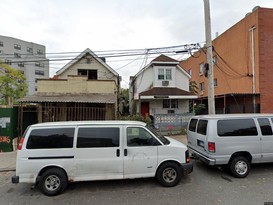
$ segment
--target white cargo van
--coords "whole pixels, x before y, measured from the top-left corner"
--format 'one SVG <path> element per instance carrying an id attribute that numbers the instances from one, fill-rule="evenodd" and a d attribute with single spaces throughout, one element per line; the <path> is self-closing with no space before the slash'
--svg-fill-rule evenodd
<path id="1" fill-rule="evenodd" d="M 272 131 L 273 121 L 273 114 L 230 114 L 226 115 L 212 115 L 196 116 L 192 117 L 188 125 L 187 133 L 188 141 L 188 147 L 191 154 L 205 162 L 206 164 L 213 165 L 228 165 L 232 175 L 236 177 L 242 178 L 247 176 L 250 170 L 250 164 L 259 163 L 264 163 L 273 162 L 273 135 Z"/>
<path id="2" fill-rule="evenodd" d="M 12 183 L 33 183 L 37 184 L 42 192 L 47 195 L 56 195 L 63 191 L 69 182 L 93 180 L 124 179 L 148 177 L 156 177 L 160 184 L 164 186 L 175 186 L 180 180 L 182 175 L 193 171 L 193 166 L 189 159 L 189 153 L 185 145 L 173 139 L 161 136 L 151 128 L 142 122 L 132 121 L 83 121 L 81 122 L 65 122 L 43 123 L 30 126 L 27 130 L 20 142 L 18 149 L 16 165 L 16 175 L 12 177 Z"/>

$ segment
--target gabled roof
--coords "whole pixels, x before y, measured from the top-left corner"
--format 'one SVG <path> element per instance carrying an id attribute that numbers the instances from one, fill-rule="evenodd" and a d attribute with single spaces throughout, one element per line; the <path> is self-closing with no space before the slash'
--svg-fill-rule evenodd
<path id="1" fill-rule="evenodd" d="M 81 60 L 83 58 L 84 58 L 87 53 L 88 53 L 94 58 L 101 64 L 114 74 L 116 76 L 120 75 L 108 65 L 100 58 L 93 52 L 88 48 L 86 49 L 80 54 L 68 63 L 62 68 L 55 73 L 58 75 L 60 75 L 61 74 L 70 67 Z"/>
<path id="2" fill-rule="evenodd" d="M 152 60 L 148 65 L 143 68 L 134 76 L 132 77 L 135 78 L 143 72 L 150 67 L 155 64 L 155 65 L 159 65 L 160 67 L 160 64 L 165 65 L 175 66 L 179 69 L 189 78 L 191 78 L 191 76 L 180 66 L 179 65 L 179 61 L 176 60 L 165 55 L 161 54 L 161 55 Z"/>
<path id="3" fill-rule="evenodd" d="M 151 62 L 162 62 L 167 63 L 165 62 L 172 63 L 174 62 L 178 64 L 180 62 L 176 60 L 165 55 L 161 54 L 161 55 L 152 60 Z"/>

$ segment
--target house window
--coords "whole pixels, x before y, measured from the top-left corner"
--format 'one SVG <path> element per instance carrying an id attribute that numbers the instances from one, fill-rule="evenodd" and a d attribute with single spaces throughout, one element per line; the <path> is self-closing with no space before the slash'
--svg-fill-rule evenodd
<path id="1" fill-rule="evenodd" d="M 217 62 L 217 56 L 214 56 L 212 60 L 213 65 L 215 65 Z"/>
<path id="2" fill-rule="evenodd" d="M 172 70 L 170 69 L 166 69 L 166 80 L 171 80 L 172 78 Z"/>
<path id="3" fill-rule="evenodd" d="M 98 76 L 97 75 L 97 70 L 92 70 L 78 69 L 78 75 L 81 76 L 88 76 L 88 79 L 91 80 L 97 80 Z"/>
<path id="4" fill-rule="evenodd" d="M 17 53 L 14 53 L 14 57 L 17 58 L 21 58 L 21 54 Z"/>
<path id="5" fill-rule="evenodd" d="M 163 99 L 163 108 L 178 108 L 178 100 L 176 99 Z"/>
<path id="6" fill-rule="evenodd" d="M 12 61 L 10 60 L 5 59 L 5 64 L 12 65 Z"/>
<path id="7" fill-rule="evenodd" d="M 35 71 L 35 75 L 44 75 L 44 71 L 36 70 Z"/>
<path id="8" fill-rule="evenodd" d="M 158 80 L 164 80 L 164 69 L 158 69 Z"/>
<path id="9" fill-rule="evenodd" d="M 0 41 L 0 47 L 3 47 L 4 45 L 3 41 Z"/>
<path id="10" fill-rule="evenodd" d="M 43 51 L 39 49 L 37 50 L 37 54 L 42 55 L 43 53 Z"/>
<path id="11" fill-rule="evenodd" d="M 27 47 L 27 52 L 29 53 L 33 53 L 33 49 L 29 47 Z"/>
<path id="12" fill-rule="evenodd" d="M 158 68 L 158 80 L 171 80 L 172 78 L 172 69 L 164 69 L 160 68 L 159 70 Z"/>
<path id="13" fill-rule="evenodd" d="M 204 91 L 205 89 L 204 82 L 203 82 L 201 83 L 200 83 L 199 87 L 200 91 Z"/>
<path id="14" fill-rule="evenodd" d="M 14 44 L 14 49 L 19 50 L 21 50 L 21 45 L 17 44 Z"/>
<path id="15" fill-rule="evenodd" d="M 214 79 L 214 87 L 217 87 L 218 86 L 218 82 L 217 79 Z"/>
<path id="16" fill-rule="evenodd" d="M 18 65 L 20 67 L 24 67 L 24 63 L 23 62 L 19 62 Z"/>
<path id="17" fill-rule="evenodd" d="M 204 64 L 202 63 L 200 64 L 199 65 L 199 74 L 202 75 L 203 75 L 204 69 Z"/>

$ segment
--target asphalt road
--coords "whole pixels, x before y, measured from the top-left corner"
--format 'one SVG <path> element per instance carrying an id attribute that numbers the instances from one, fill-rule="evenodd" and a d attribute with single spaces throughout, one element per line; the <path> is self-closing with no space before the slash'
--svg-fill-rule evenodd
<path id="1" fill-rule="evenodd" d="M 192 160 L 194 164 L 194 171 L 189 175 L 184 176 L 180 184 L 172 188 L 166 188 L 159 185 L 154 178 L 147 179 L 125 180 L 103 181 L 74 183 L 70 184 L 66 190 L 61 195 L 53 197 L 48 197 L 44 195 L 36 188 L 32 190 L 30 184 L 11 184 L 10 178 L 15 172 L 0 172 L 0 205 L 25 204 L 31 204 L 35 205 L 44 204 L 50 205 L 51 204 L 65 205 L 74 204 L 109 204 L 114 205 L 131 204 L 129 205 L 139 204 L 143 205 L 148 204 L 165 204 L 193 205 L 201 204 L 205 205 L 224 204 L 230 205 L 245 204 L 252 205 L 264 204 L 264 202 L 273 202 L 273 164 L 253 165 L 249 177 L 242 179 L 233 178 L 228 172 L 212 167 L 207 166 L 198 161 Z"/>

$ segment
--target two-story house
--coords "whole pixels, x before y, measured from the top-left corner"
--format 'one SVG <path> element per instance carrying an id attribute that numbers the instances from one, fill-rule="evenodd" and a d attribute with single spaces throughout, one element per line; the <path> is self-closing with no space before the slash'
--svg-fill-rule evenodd
<path id="1" fill-rule="evenodd" d="M 139 113 L 145 117 L 152 117 L 156 114 L 183 114 L 189 112 L 189 100 L 197 98 L 197 97 L 189 92 L 189 81 L 191 76 L 181 67 L 179 66 L 179 62 L 169 57 L 164 55 L 160 55 L 149 63 L 149 64 L 142 69 L 134 76 L 130 78 L 129 96 L 130 110 L 131 113 Z"/>
<path id="2" fill-rule="evenodd" d="M 53 79 L 42 79 L 38 80 L 37 94 L 18 100 L 22 103 L 37 103 L 38 122 L 59 121 L 84 120 L 113 120 L 117 118 L 118 108 L 118 96 L 120 84 L 120 76 L 110 66 L 106 64 L 105 59 L 99 57 L 89 49 L 86 49 L 57 72 Z"/>

